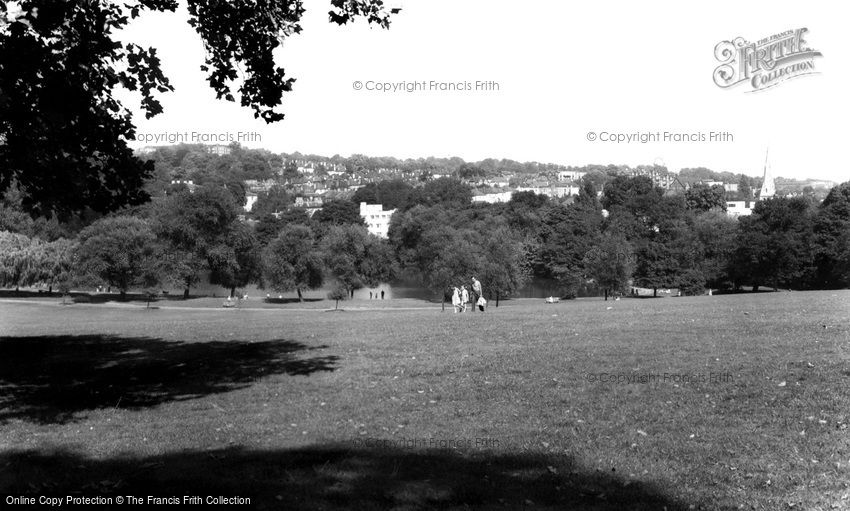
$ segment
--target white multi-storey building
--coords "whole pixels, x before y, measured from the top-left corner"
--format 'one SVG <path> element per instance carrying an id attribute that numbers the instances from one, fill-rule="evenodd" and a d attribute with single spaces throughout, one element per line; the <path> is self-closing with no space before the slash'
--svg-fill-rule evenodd
<path id="1" fill-rule="evenodd" d="M 362 201 L 360 204 L 360 215 L 365 221 L 367 228 L 370 233 L 383 238 L 387 238 L 390 221 L 392 215 L 396 210 L 392 210 L 384 211 L 382 204 L 368 204 Z"/>

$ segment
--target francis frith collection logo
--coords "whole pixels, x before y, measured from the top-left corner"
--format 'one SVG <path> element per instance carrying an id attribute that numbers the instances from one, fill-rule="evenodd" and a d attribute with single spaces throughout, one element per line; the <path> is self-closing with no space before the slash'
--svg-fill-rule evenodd
<path id="1" fill-rule="evenodd" d="M 808 47 L 805 40 L 806 28 L 799 28 L 772 35 L 752 43 L 740 37 L 718 43 L 715 48 L 715 57 L 720 63 L 713 72 L 714 83 L 723 89 L 742 84 L 748 84 L 750 89 L 745 92 L 761 91 L 773 87 L 790 79 L 815 73 L 815 58 L 823 56 L 820 52 Z"/>

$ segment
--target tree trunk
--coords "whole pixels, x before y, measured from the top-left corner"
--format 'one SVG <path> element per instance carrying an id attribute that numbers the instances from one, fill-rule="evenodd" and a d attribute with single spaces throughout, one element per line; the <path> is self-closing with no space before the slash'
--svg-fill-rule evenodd
<path id="1" fill-rule="evenodd" d="M 120 292 L 120 300 L 122 301 L 126 300 L 126 291 L 125 289 L 121 289 Z"/>
<path id="2" fill-rule="evenodd" d="M 53 284 L 49 285 L 48 293 L 51 294 L 52 294 L 52 285 Z"/>
<path id="3" fill-rule="evenodd" d="M 655 286 L 653 289 L 653 297 L 657 297 L 657 289 Z"/>
<path id="4" fill-rule="evenodd" d="M 758 285 L 760 284 L 755 284 L 754 286 L 753 284 L 752 292 L 758 292 L 760 286 Z"/>
<path id="5" fill-rule="evenodd" d="M 604 300 L 607 301 L 608 299 L 608 290 L 606 287 L 604 290 Z"/>
<path id="6" fill-rule="evenodd" d="M 235 295 L 235 286 L 232 286 L 230 290 L 230 296 L 232 299 Z"/>
<path id="7" fill-rule="evenodd" d="M 338 310 L 338 304 L 339 300 L 337 299 L 335 303 L 335 310 Z"/>
<path id="8" fill-rule="evenodd" d="M 444 292 L 443 295 L 441 302 L 441 312 L 444 312 L 445 310 L 445 305 L 446 301 L 445 294 Z"/>
<path id="9" fill-rule="evenodd" d="M 300 287 L 297 287 L 296 289 L 299 300 L 299 302 L 303 302 L 302 292 L 301 291 Z"/>
<path id="10" fill-rule="evenodd" d="M 497 290 L 496 295 L 496 307 L 500 306 L 499 305 L 499 302 L 500 294 Z"/>
<path id="11" fill-rule="evenodd" d="M 189 286 L 185 287 L 183 295 L 184 300 L 185 300 L 189 299 L 190 291 Z"/>

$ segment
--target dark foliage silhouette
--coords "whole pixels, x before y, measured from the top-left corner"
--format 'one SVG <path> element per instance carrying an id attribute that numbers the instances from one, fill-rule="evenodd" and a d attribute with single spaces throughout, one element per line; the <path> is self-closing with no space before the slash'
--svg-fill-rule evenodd
<path id="1" fill-rule="evenodd" d="M 237 340 L 192 343 L 140 337 L 133 338 L 104 335 L 0 337 L 0 423 L 14 418 L 46 423 L 70 422 L 79 413 L 104 408 L 120 408 L 133 409 L 155 406 L 165 402 L 191 399 L 244 387 L 263 377 L 277 374 L 308 375 L 316 371 L 333 371 L 338 357 L 330 355 L 309 358 L 299 357 L 298 353 L 323 349 L 284 339 L 254 342 Z"/>
<path id="2" fill-rule="evenodd" d="M 16 451 L 0 455 L 0 466 L 8 467 L 0 477 L 0 493 L 13 495 L 95 493 L 102 495 L 213 495 L 249 497 L 253 509 L 324 510 L 353 509 L 535 509 L 680 511 L 689 507 L 667 497 L 654 485 L 638 481 L 628 483 L 614 472 L 582 470 L 569 456 L 536 454 L 504 455 L 487 451 L 461 452 L 450 450 L 355 448 L 338 444 L 328 444 L 297 449 L 255 451 L 238 448 L 174 453 L 150 457 L 121 457 L 102 460 L 67 452 Z"/>

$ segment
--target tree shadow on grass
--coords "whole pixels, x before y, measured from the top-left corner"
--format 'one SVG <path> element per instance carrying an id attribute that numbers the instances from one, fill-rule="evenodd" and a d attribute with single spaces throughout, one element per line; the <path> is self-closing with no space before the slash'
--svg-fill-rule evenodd
<path id="1" fill-rule="evenodd" d="M 172 453 L 159 456 L 92 459 L 68 452 L 17 451 L 1 455 L 0 493 L 10 495 L 83 495 L 238 496 L 251 499 L 251 509 L 359 510 L 478 509 L 539 509 L 667 511 L 685 510 L 687 506 L 670 498 L 656 485 L 639 481 L 628 482 L 614 474 L 582 470 L 566 455 L 533 454 L 516 455 L 479 451 L 353 448 L 338 443 L 289 450 L 245 450 L 240 448 Z"/>
<path id="2" fill-rule="evenodd" d="M 44 423 L 61 423 L 71 421 L 81 412 L 105 408 L 136 409 L 155 406 L 169 401 L 186 400 L 246 387 L 260 378 L 274 374 L 309 375 L 315 371 L 334 371 L 338 356 L 303 357 L 301 353 L 323 349 L 327 346 L 311 347 L 291 340 L 186 342 L 140 337 L 123 337 L 104 335 L 0 337 L 0 424 L 11 419 L 21 419 Z"/>

